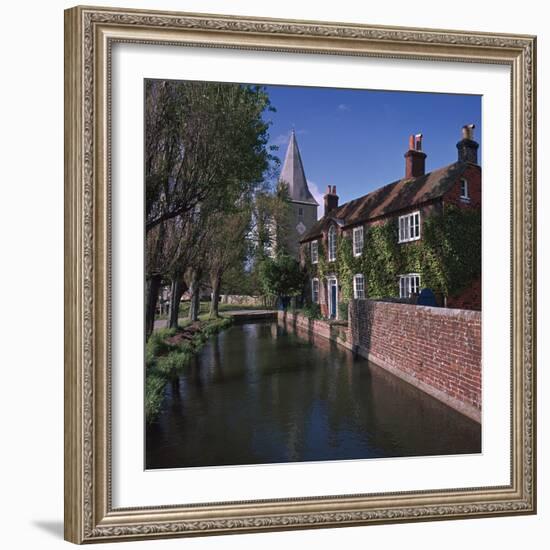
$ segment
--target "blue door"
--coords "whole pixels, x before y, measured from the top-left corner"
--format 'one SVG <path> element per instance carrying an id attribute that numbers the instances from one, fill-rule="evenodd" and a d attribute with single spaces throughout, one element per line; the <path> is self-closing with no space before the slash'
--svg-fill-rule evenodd
<path id="1" fill-rule="evenodd" d="M 329 314 L 330 318 L 335 319 L 337 311 L 337 284 L 336 279 L 330 279 L 329 282 L 330 303 L 330 307 Z"/>

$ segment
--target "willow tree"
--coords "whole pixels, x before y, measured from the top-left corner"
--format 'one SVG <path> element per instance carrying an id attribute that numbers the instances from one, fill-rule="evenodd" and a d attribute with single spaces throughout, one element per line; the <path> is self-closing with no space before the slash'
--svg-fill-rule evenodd
<path id="1" fill-rule="evenodd" d="M 204 204 L 215 205 L 213 211 L 224 212 L 244 197 L 250 196 L 263 180 L 273 159 L 267 144 L 269 123 L 263 119 L 264 112 L 272 109 L 265 89 L 257 86 L 202 82 L 183 82 L 148 80 L 146 84 L 145 115 L 145 176 L 146 192 L 145 203 L 146 253 L 152 256 L 146 260 L 147 301 L 146 310 L 147 337 L 152 330 L 161 278 L 169 277 L 172 281 L 193 265 L 186 265 L 181 249 L 196 246 L 196 234 L 189 230 L 197 212 L 203 212 Z M 181 259 L 178 269 L 174 271 L 175 259 Z M 170 235 L 170 244 L 166 244 L 165 239 Z"/>
<path id="2" fill-rule="evenodd" d="M 218 317 L 220 292 L 223 278 L 230 268 L 238 266 L 243 266 L 247 259 L 250 246 L 248 238 L 250 230 L 251 216 L 250 209 L 243 205 L 243 207 L 232 212 L 218 214 L 212 217 L 208 241 L 207 263 L 212 291 L 212 297 L 210 311 L 210 317 Z"/>
<path id="3" fill-rule="evenodd" d="M 221 83 L 151 81 L 146 84 L 146 131 L 145 150 L 146 194 L 146 231 L 161 223 L 193 211 L 203 202 L 213 200 L 221 205 L 232 204 L 244 193 L 252 191 L 262 180 L 272 158 L 268 146 L 268 123 L 262 117 L 264 112 L 271 109 L 268 95 L 263 87 Z"/>

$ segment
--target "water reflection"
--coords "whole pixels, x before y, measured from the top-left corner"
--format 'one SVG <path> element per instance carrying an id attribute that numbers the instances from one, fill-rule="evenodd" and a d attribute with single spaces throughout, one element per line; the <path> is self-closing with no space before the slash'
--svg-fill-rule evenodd
<path id="1" fill-rule="evenodd" d="M 156 423 L 148 427 L 146 437 L 146 468 L 157 468 L 370 458 L 480 452 L 481 431 L 479 425 L 406 383 L 361 359 L 354 359 L 351 353 L 324 339 L 316 339 L 314 344 L 307 339 L 287 332 L 275 323 L 261 322 L 234 326 L 211 339 L 175 386 L 167 385 L 163 412 Z"/>

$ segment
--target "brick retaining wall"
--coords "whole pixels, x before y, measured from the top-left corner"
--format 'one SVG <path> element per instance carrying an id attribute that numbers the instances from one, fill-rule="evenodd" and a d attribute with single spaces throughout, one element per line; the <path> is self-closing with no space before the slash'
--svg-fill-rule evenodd
<path id="1" fill-rule="evenodd" d="M 278 319 L 279 323 L 288 329 L 292 329 L 301 336 L 310 340 L 317 336 L 334 341 L 343 346 L 351 350 L 353 349 L 353 344 L 351 338 L 351 329 L 347 326 L 339 323 L 329 322 L 322 320 L 314 320 L 300 314 L 294 314 L 288 311 L 278 311 Z"/>
<path id="2" fill-rule="evenodd" d="M 473 311 L 361 300 L 353 300 L 350 304 L 350 322 L 353 344 L 359 346 L 359 353 L 378 365 L 383 367 L 477 421 L 481 421 L 481 312 Z"/>
<path id="3" fill-rule="evenodd" d="M 305 336 L 319 336 L 333 341 L 360 354 L 369 360 L 475 420 L 481 422 L 481 312 L 362 300 L 351 300 L 349 312 L 349 326 L 308 319 L 304 316 L 279 312 L 279 322 L 288 328 L 293 329 Z"/>

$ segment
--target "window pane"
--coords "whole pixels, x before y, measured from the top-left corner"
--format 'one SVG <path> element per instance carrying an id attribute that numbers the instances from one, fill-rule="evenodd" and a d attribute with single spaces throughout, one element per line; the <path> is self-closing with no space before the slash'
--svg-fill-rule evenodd
<path id="1" fill-rule="evenodd" d="M 363 292 L 363 277 L 360 275 L 356 275 L 353 280 L 354 284 L 354 298 L 362 298 L 364 297 Z"/>
<path id="2" fill-rule="evenodd" d="M 317 241 L 313 241 L 311 244 L 311 258 L 313 263 L 317 263 L 318 259 L 318 248 Z"/>
<path id="3" fill-rule="evenodd" d="M 334 227 L 331 227 L 329 231 L 328 239 L 329 251 L 329 260 L 335 260 L 336 258 L 336 238 L 335 231 Z"/>

